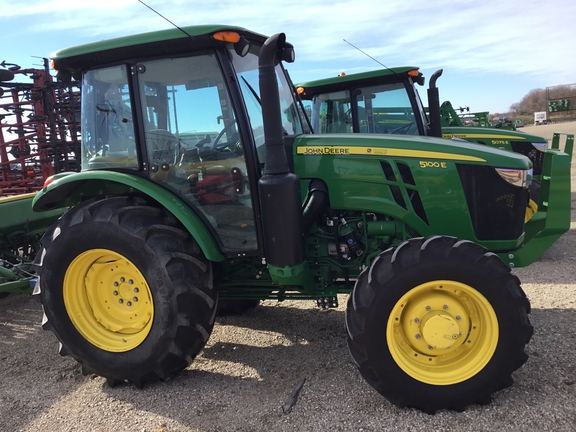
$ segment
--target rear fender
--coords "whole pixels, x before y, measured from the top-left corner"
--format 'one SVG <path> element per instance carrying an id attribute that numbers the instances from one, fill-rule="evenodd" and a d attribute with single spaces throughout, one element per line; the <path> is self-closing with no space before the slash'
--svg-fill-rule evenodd
<path id="1" fill-rule="evenodd" d="M 198 243 L 206 258 L 212 261 L 221 261 L 225 259 L 221 253 L 214 238 L 206 226 L 205 222 L 195 213 L 193 209 L 170 191 L 147 179 L 131 174 L 99 170 L 74 173 L 64 173 L 56 175 L 51 183 L 43 188 L 34 198 L 32 206 L 35 211 L 39 212 L 51 210 L 58 208 L 74 206 L 81 201 L 95 197 L 101 197 L 113 195 L 140 194 L 145 195 L 155 200 L 181 222 Z"/>

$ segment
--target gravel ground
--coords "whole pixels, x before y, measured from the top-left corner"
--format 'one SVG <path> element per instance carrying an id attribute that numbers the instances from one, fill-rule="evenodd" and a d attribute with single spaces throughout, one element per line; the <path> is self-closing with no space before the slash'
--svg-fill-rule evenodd
<path id="1" fill-rule="evenodd" d="M 572 228 L 531 267 L 515 270 L 532 304 L 531 320 L 536 332 L 527 348 L 530 360 L 514 374 L 515 385 L 496 394 L 488 406 L 471 406 L 464 412 L 441 411 L 432 416 L 413 409 L 400 409 L 387 402 L 362 379 L 348 353 L 344 323 L 345 295 L 340 298 L 340 308 L 319 311 L 312 302 L 267 302 L 242 316 L 219 318 L 206 348 L 188 369 L 170 381 L 152 384 L 139 391 L 132 386 L 109 387 L 102 377 L 83 377 L 76 361 L 57 355 L 58 343 L 52 333 L 41 330 L 41 307 L 30 296 L 12 295 L 0 301 L 0 431 L 163 431 L 378 431 L 390 429 L 401 431 L 570 431 L 576 429 L 576 269 L 574 253 L 576 246 L 576 216 L 573 209 Z M 576 122 L 524 129 L 551 136 L 553 129 L 576 133 Z M 286 414 L 282 408 L 292 392 L 305 379 L 295 406 Z M 576 208 L 576 194 L 572 192 L 572 208 Z M 576 191 L 576 182 L 573 174 L 571 190 Z"/>

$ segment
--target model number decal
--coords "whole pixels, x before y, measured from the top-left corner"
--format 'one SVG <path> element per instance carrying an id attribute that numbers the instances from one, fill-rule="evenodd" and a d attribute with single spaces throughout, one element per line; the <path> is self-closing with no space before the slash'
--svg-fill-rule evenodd
<path id="1" fill-rule="evenodd" d="M 509 141 L 505 140 L 492 140 L 492 144 L 495 145 L 509 145 Z"/>
<path id="2" fill-rule="evenodd" d="M 419 161 L 419 164 L 421 168 L 443 168 L 443 169 L 447 168 L 446 162 Z"/>

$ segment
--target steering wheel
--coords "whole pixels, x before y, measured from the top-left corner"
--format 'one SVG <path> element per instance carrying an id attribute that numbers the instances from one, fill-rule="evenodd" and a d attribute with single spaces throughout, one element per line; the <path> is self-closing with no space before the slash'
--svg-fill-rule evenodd
<path id="1" fill-rule="evenodd" d="M 415 124 L 415 120 L 404 125 L 399 127 L 392 130 L 391 131 L 390 133 L 397 134 L 406 134 L 411 127 Z"/>
<path id="2" fill-rule="evenodd" d="M 231 127 L 235 125 L 236 125 L 237 121 L 238 120 L 234 119 L 229 124 L 225 126 L 219 134 L 218 134 L 213 143 L 212 148 L 214 151 L 225 148 L 226 147 L 230 145 L 229 143 L 225 143 L 227 144 L 220 147 L 218 146 L 219 142 L 226 132 L 228 132 Z"/>
<path id="3" fill-rule="evenodd" d="M 345 117 L 346 117 L 345 121 L 346 123 L 350 122 L 351 124 L 352 120 L 352 111 L 350 107 L 345 113 Z"/>

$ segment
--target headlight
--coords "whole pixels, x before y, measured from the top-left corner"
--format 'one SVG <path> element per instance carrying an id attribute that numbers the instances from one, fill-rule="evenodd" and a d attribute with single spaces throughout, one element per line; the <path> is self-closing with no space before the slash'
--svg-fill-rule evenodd
<path id="1" fill-rule="evenodd" d="M 535 149 L 536 148 L 539 151 L 544 152 L 548 147 L 548 143 L 546 142 L 540 142 L 534 143 L 535 142 L 531 143 Z"/>
<path id="2" fill-rule="evenodd" d="M 521 169 L 499 168 L 495 168 L 496 172 L 505 180 L 513 186 L 528 188 L 532 181 L 532 169 L 526 170 Z"/>

